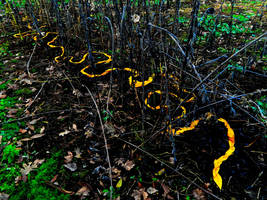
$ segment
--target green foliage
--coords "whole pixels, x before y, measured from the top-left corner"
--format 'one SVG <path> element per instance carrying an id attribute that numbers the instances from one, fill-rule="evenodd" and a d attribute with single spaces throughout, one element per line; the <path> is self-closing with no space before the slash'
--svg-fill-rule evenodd
<path id="1" fill-rule="evenodd" d="M 16 91 L 15 92 L 16 95 L 26 94 L 30 94 L 33 92 L 31 90 L 27 88 L 22 88 L 24 89 L 20 89 Z"/>
<path id="2" fill-rule="evenodd" d="M 8 41 L 3 43 L 2 43 L 0 47 L 0 57 L 9 56 L 10 54 L 10 56 L 14 55 L 10 52 L 8 46 L 9 48 L 9 42 Z"/>
<path id="3" fill-rule="evenodd" d="M 7 85 L 12 81 L 9 80 L 1 84 L 0 85 L 0 90 L 3 90 L 7 88 Z"/>
<path id="4" fill-rule="evenodd" d="M 104 110 L 102 111 L 103 115 L 105 115 L 103 118 L 104 122 L 105 122 L 112 117 L 113 113 L 113 111 L 107 112 L 109 111 Z"/>
<path id="5" fill-rule="evenodd" d="M 45 185 L 45 181 L 50 181 L 54 176 L 58 167 L 58 158 L 61 154 L 61 152 L 57 152 L 49 159 L 40 166 L 37 170 L 33 171 L 28 174 L 28 178 L 26 182 L 20 181 L 18 185 L 15 185 L 15 179 L 21 175 L 19 166 L 16 164 L 9 168 L 6 163 L 0 170 L 0 182 L 1 184 L 0 191 L 9 194 L 10 196 L 9 200 L 31 199 L 38 200 L 42 200 L 46 199 L 53 200 L 66 200 L 70 199 L 70 196 L 61 193 L 57 190 L 49 187 Z"/>
<path id="6" fill-rule="evenodd" d="M 4 148 L 2 158 L 1 162 L 2 160 L 2 162 L 7 160 L 8 161 L 8 165 L 9 164 L 14 161 L 15 157 L 19 155 L 19 151 L 21 150 L 16 149 L 16 146 L 11 144 L 9 145 L 8 145 Z"/>
<path id="7" fill-rule="evenodd" d="M 120 196 L 120 195 L 116 193 L 116 189 L 115 188 L 111 186 L 110 189 L 105 189 L 101 192 L 105 195 L 103 196 L 108 196 L 106 197 L 110 198 L 111 192 L 112 190 L 112 199 L 115 199 Z"/>
<path id="8" fill-rule="evenodd" d="M 1 165 L 0 166 L 0 183 L 1 187 L 0 188 L 0 192 L 4 192 L 9 194 L 14 191 L 14 190 L 16 187 L 15 182 L 15 178 L 19 176 L 20 174 L 19 170 L 19 166 L 17 165 L 11 166 L 13 167 L 8 167 L 8 165 L 7 164 L 3 164 Z"/>
<path id="9" fill-rule="evenodd" d="M 15 107 L 14 106 L 17 102 L 18 104 L 17 98 L 15 97 L 7 97 L 3 99 L 0 99 L 0 111 L 3 110 L 5 110 L 7 108 Z"/>

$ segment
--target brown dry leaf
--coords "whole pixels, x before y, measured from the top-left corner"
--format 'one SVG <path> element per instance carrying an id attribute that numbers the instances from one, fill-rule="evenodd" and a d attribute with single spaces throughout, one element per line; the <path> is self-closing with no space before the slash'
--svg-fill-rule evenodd
<path id="1" fill-rule="evenodd" d="M 161 183 L 161 185 L 164 191 L 163 197 L 165 197 L 169 194 L 170 190 L 168 186 L 167 186 L 163 183 Z"/>
<path id="2" fill-rule="evenodd" d="M 38 165 L 42 164 L 45 160 L 46 159 L 36 159 L 34 162 L 35 165 Z"/>
<path id="3" fill-rule="evenodd" d="M 33 139 L 30 138 L 24 138 L 19 141 L 29 141 Z"/>
<path id="4" fill-rule="evenodd" d="M 32 120 L 29 124 L 32 125 L 36 124 L 40 119 L 41 119 L 43 118 L 40 118 Z"/>
<path id="5" fill-rule="evenodd" d="M 20 171 L 22 174 L 22 176 L 25 176 L 29 174 L 32 170 L 37 168 L 37 164 L 35 163 L 29 162 L 28 164 L 24 163 L 23 165 L 23 169 L 20 170 Z"/>
<path id="6" fill-rule="evenodd" d="M 69 130 L 65 130 L 64 132 L 59 133 L 59 136 L 63 136 L 69 134 L 71 132 Z"/>
<path id="7" fill-rule="evenodd" d="M 7 95 L 3 94 L 0 94 L 0 99 L 6 98 Z"/>
<path id="8" fill-rule="evenodd" d="M 46 134 L 36 134 L 32 136 L 31 139 L 34 139 L 39 138 L 44 136 Z"/>
<path id="9" fill-rule="evenodd" d="M 2 141 L 2 135 L 0 135 L 0 145 Z"/>
<path id="10" fill-rule="evenodd" d="M 140 200 L 143 199 L 140 197 L 143 197 L 144 200 L 146 200 L 148 198 L 148 194 L 149 193 L 145 192 L 145 188 L 142 188 L 138 190 L 134 190 L 131 196 L 136 200 Z"/>
<path id="11" fill-rule="evenodd" d="M 22 133 L 26 133 L 28 131 L 25 129 L 19 129 L 19 132 Z"/>
<path id="12" fill-rule="evenodd" d="M 130 161 L 128 159 L 124 165 L 124 168 L 128 171 L 129 171 L 136 165 L 132 162 L 134 161 Z"/>
<path id="13" fill-rule="evenodd" d="M 25 107 L 27 107 L 31 106 L 33 102 L 32 98 L 28 98 L 30 99 L 26 99 L 26 102 Z"/>
<path id="14" fill-rule="evenodd" d="M 32 81 L 28 79 L 22 79 L 21 81 L 20 79 L 20 83 L 24 82 L 25 83 L 29 85 L 32 85 Z"/>
<path id="15" fill-rule="evenodd" d="M 174 198 L 168 194 L 167 193 L 167 197 L 165 198 L 172 200 L 174 200 Z"/>
<path id="16" fill-rule="evenodd" d="M 89 188 L 87 186 L 83 186 L 83 187 L 79 189 L 76 193 L 76 195 L 83 196 L 89 196 Z"/>
<path id="17" fill-rule="evenodd" d="M 53 183 L 55 182 L 58 176 L 58 174 L 56 175 L 52 178 L 50 182 Z"/>
<path id="18" fill-rule="evenodd" d="M 133 190 L 133 194 L 132 192 L 131 197 L 132 197 L 136 200 L 141 200 L 141 195 L 139 191 L 140 190 Z"/>
<path id="19" fill-rule="evenodd" d="M 73 124 L 72 127 L 74 131 L 78 131 L 77 126 L 76 124 Z"/>
<path id="20" fill-rule="evenodd" d="M 65 158 L 65 163 L 68 163 L 72 161 L 73 157 L 73 153 L 70 151 L 68 151 L 68 155 L 63 157 Z"/>
<path id="21" fill-rule="evenodd" d="M 62 115 L 56 118 L 59 120 L 61 120 L 66 118 L 68 116 L 62 116 Z"/>
<path id="22" fill-rule="evenodd" d="M 201 189 L 197 188 L 193 190 L 193 195 L 196 200 L 206 200 L 205 194 Z"/>
<path id="23" fill-rule="evenodd" d="M 30 125 L 27 125 L 30 130 L 34 131 L 35 130 L 34 126 L 33 126 L 29 124 Z"/>

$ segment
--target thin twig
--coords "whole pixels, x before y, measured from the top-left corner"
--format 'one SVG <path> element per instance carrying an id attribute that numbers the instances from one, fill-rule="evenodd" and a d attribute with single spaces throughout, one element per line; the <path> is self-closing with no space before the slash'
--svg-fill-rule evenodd
<path id="1" fill-rule="evenodd" d="M 107 158 L 107 161 L 109 166 L 109 170 L 110 184 L 110 200 L 112 200 L 112 184 L 113 186 L 112 181 L 112 170 L 110 160 L 108 148 L 107 144 L 107 140 L 105 134 L 104 128 L 101 115 L 97 104 L 91 92 L 87 86 L 83 85 L 82 86 L 86 88 L 92 99 L 97 110 L 97 114 L 98 114 L 101 127 L 104 141 L 105 145 L 106 154 Z"/>
<path id="2" fill-rule="evenodd" d="M 37 43 L 35 43 L 35 45 L 29 59 L 26 66 L 28 75 L 30 77 L 31 74 L 30 73 L 29 69 L 31 60 L 34 53 L 36 49 L 37 45 Z"/>

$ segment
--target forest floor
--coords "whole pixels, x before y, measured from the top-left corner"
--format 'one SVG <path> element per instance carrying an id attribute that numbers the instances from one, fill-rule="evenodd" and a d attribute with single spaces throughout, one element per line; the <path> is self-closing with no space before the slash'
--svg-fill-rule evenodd
<path id="1" fill-rule="evenodd" d="M 263 173 L 266 166 L 265 156 L 266 151 L 267 81 L 266 56 L 266 41 L 257 43 L 260 50 L 253 46 L 256 58 L 246 71 L 241 67 L 243 60 L 249 60 L 248 56 L 243 54 L 243 58 L 228 65 L 229 69 L 227 90 L 231 91 L 232 97 L 241 97 L 223 101 L 216 99 L 208 99 L 199 91 L 193 94 L 194 100 L 183 106 L 187 113 L 186 118 L 173 126 L 176 130 L 182 130 L 182 127 L 191 127 L 183 134 L 173 137 L 166 122 L 170 116 L 165 109 L 149 109 L 148 103 L 153 108 L 162 100 L 152 92 L 152 87 L 133 87 L 129 84 L 130 70 L 114 70 L 112 83 L 109 75 L 89 78 L 90 71 L 86 71 L 87 75 L 81 73 L 81 66 L 65 61 L 56 62 L 55 57 L 60 55 L 60 49 L 46 45 L 55 38 L 50 35 L 41 40 L 35 40 L 31 37 L 19 38 L 13 36 L 18 32 L 6 26 L 0 37 L 0 132 L 0 199 L 109 199 L 111 195 L 113 199 L 188 199 L 265 199 L 267 194 Z M 222 178 L 222 190 L 214 181 L 213 176 L 214 160 L 225 154 L 229 147 L 231 128 L 234 133 L 234 152 L 220 167 L 219 173 Z M 233 47 L 237 48 L 252 41 L 264 32 L 262 23 L 250 33 L 237 33 Z M 104 53 L 95 53 L 95 63 L 100 63 L 95 73 L 104 73 L 108 66 L 100 61 L 107 61 L 110 52 L 105 49 Z M 230 44 L 224 42 L 211 57 L 215 58 L 221 56 Z M 179 95 L 184 99 L 192 87 L 184 86 Z M 198 52 L 200 58 L 210 57 L 207 50 Z M 249 13 L 256 13 L 243 5 L 236 8 L 245 10 Z M 72 41 L 64 40 L 77 51 L 79 44 L 71 44 Z M 86 52 L 79 52 L 74 55 L 80 58 Z M 191 122 L 201 119 L 195 128 Z M 175 114 L 184 115 L 181 107 Z M 214 70 L 214 65 L 210 69 L 204 68 L 202 72 Z M 155 96 L 153 101 L 146 97 L 150 94 Z M 218 85 L 212 91 L 219 91 L 222 86 Z M 225 119 L 230 128 L 218 119 Z M 249 17 L 249 26 L 254 22 Z M 152 86 L 159 87 L 160 81 Z M 100 35 L 95 40 L 101 42 Z M 247 37 L 246 43 L 240 41 Z M 184 79 L 190 85 L 191 80 Z M 241 20 L 243 15 L 236 15 Z M 261 7 L 258 3 L 254 8 Z M 174 107 L 180 103 L 174 102 Z M 157 73 L 155 80 L 160 77 Z M 126 60 L 121 62 L 127 64 Z M 112 176 L 112 187 L 110 182 Z"/>

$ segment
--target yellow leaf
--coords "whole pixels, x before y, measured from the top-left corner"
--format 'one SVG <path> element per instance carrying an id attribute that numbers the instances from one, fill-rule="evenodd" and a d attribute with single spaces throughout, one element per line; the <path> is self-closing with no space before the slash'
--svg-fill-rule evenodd
<path id="1" fill-rule="evenodd" d="M 163 174 L 165 172 L 165 168 L 162 169 L 156 173 L 154 174 L 158 176 L 159 176 Z"/>
<path id="2" fill-rule="evenodd" d="M 116 185 L 116 188 L 120 188 L 122 185 L 122 178 L 120 178 L 120 179 Z"/>

